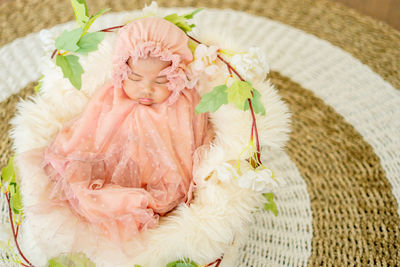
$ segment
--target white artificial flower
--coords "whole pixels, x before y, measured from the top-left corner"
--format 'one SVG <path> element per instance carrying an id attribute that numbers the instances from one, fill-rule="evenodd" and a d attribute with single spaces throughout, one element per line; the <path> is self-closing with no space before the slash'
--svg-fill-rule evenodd
<path id="1" fill-rule="evenodd" d="M 230 164 L 226 162 L 224 162 L 215 167 L 214 171 L 215 171 L 219 180 L 223 182 L 228 182 L 233 179 L 233 178 L 238 176 L 238 175 L 234 167 Z"/>
<path id="2" fill-rule="evenodd" d="M 251 47 L 247 53 L 241 54 L 237 54 L 233 56 L 230 62 L 235 68 L 243 77 L 245 80 L 252 81 L 264 81 L 264 80 L 269 72 L 269 67 L 267 58 L 264 52 L 258 47 Z"/>
<path id="3" fill-rule="evenodd" d="M 271 192 L 272 189 L 278 187 L 278 183 L 272 178 L 273 174 L 271 170 L 267 169 L 258 169 L 254 170 L 250 169 L 244 173 L 237 179 L 238 185 L 239 187 L 246 188 L 250 189 L 254 191 L 264 193 Z"/>
<path id="4" fill-rule="evenodd" d="M 158 16 L 158 6 L 156 1 L 152 1 L 149 7 L 146 3 L 145 7 L 142 10 L 143 15 L 147 17 L 148 16 Z"/>
<path id="5" fill-rule="evenodd" d="M 217 56 L 218 47 L 213 45 L 207 46 L 204 44 L 199 44 L 196 48 L 194 54 L 194 60 L 188 65 L 189 77 L 190 81 L 188 87 L 188 88 L 192 88 L 196 84 L 200 77 L 203 73 L 212 78 L 218 71 L 218 66 L 213 62 L 216 60 Z"/>
<path id="6" fill-rule="evenodd" d="M 217 58 L 217 55 L 218 47 L 211 45 L 212 46 L 207 46 L 203 44 L 200 44 L 196 47 L 194 55 L 194 61 L 190 64 L 192 65 L 192 69 L 197 73 L 205 72 L 206 74 L 211 76 L 215 73 L 218 68 L 214 63 L 213 61 Z"/>

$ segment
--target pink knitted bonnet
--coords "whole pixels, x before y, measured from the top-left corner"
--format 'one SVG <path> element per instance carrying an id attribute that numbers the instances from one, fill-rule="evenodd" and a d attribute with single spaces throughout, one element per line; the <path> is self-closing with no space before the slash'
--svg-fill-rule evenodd
<path id="1" fill-rule="evenodd" d="M 188 81 L 185 71 L 187 64 L 193 60 L 193 55 L 188 45 L 189 39 L 185 32 L 174 24 L 160 17 L 148 17 L 135 20 L 121 28 L 118 32 L 113 59 L 113 83 L 115 92 L 117 97 L 123 92 L 122 87 L 122 81 L 126 79 L 132 72 L 127 63 L 130 56 L 135 61 L 140 58 L 157 57 L 165 61 L 172 61 L 172 65 L 160 71 L 159 75 L 165 75 L 169 81 L 167 86 L 172 92 L 167 100 L 169 105 L 174 103 L 178 97 L 180 92 L 185 88 Z"/>

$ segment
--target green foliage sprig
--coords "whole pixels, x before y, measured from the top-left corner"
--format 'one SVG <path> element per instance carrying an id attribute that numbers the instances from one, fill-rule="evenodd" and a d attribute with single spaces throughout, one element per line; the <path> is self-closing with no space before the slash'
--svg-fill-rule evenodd
<path id="1" fill-rule="evenodd" d="M 1 176 L 0 185 L 1 191 L 5 196 L 7 201 L 8 207 L 10 224 L 11 224 L 12 235 L 14 239 L 14 242 L 21 258 L 15 254 L 13 249 L 8 243 L 8 249 L 5 250 L 9 258 L 17 263 L 21 264 L 23 266 L 34 266 L 27 259 L 22 252 L 19 246 L 18 242 L 18 238 L 19 228 L 22 222 L 23 216 L 22 198 L 20 193 L 19 186 L 16 180 L 16 176 L 14 168 L 14 157 L 11 157 L 8 162 L 7 166 L 3 167 L 1 170 Z M 19 216 L 14 216 L 17 214 Z"/>
<path id="2" fill-rule="evenodd" d="M 90 52 L 97 50 L 99 44 L 105 37 L 105 32 L 95 32 L 89 33 L 88 30 L 95 20 L 102 15 L 110 10 L 110 9 L 101 10 L 94 15 L 89 16 L 89 11 L 85 0 L 71 0 L 77 24 L 77 28 L 69 31 L 65 30 L 55 41 L 55 45 L 58 52 L 56 59 L 56 65 L 61 68 L 65 78 L 68 78 L 72 85 L 79 90 L 81 89 L 83 69 L 79 61 L 79 57 L 75 55 L 65 55 L 71 52 L 86 55 Z"/>
<path id="3" fill-rule="evenodd" d="M 250 81 L 244 80 L 238 72 L 224 59 L 218 54 L 217 58 L 224 62 L 227 67 L 231 77 L 235 79 L 228 88 L 227 83 L 221 85 L 215 86 L 211 92 L 204 94 L 195 109 L 196 114 L 207 112 L 214 112 L 220 108 L 224 104 L 232 103 L 238 108 L 244 111 L 250 110 L 253 119 L 251 133 L 251 137 L 249 143 L 251 148 L 253 145 L 253 134 L 255 135 L 257 150 L 247 149 L 250 153 L 248 160 L 250 166 L 255 170 L 259 167 L 265 168 L 261 161 L 261 154 L 257 127 L 255 114 L 266 115 L 266 112 L 264 106 L 261 101 L 261 95 L 259 91 L 255 89 Z M 274 194 L 272 192 L 263 194 L 267 201 L 264 205 L 264 211 L 272 211 L 275 216 L 277 216 L 277 207 L 274 201 Z M 190 36 L 189 37 L 198 44 L 201 44 L 201 42 Z M 224 51 L 220 50 L 216 51 L 219 53 Z"/>
<path id="4" fill-rule="evenodd" d="M 263 193 L 263 195 L 266 199 L 267 201 L 264 205 L 264 210 L 268 211 L 268 210 L 272 211 L 275 216 L 279 215 L 278 214 L 276 203 L 274 201 L 274 194 L 271 192 L 267 193 Z"/>
<path id="5" fill-rule="evenodd" d="M 41 75 L 39 79 L 38 84 L 34 87 L 34 91 L 37 93 L 39 92 L 42 85 L 42 80 L 44 77 L 44 75 Z"/>
<path id="6" fill-rule="evenodd" d="M 16 177 L 14 169 L 14 163 L 13 165 L 14 156 L 9 159 L 8 165 L 1 170 L 1 181 L 0 185 L 3 193 L 9 193 L 10 202 L 12 210 L 15 214 L 21 214 L 21 216 L 23 212 L 22 209 L 22 204 L 19 186 L 16 181 Z"/>
<path id="7" fill-rule="evenodd" d="M 83 267 L 81 266 L 88 267 L 95 267 L 95 264 L 88 258 L 87 258 L 85 254 L 81 253 L 63 253 L 55 257 L 51 258 L 48 262 L 48 267 Z"/>
<path id="8" fill-rule="evenodd" d="M 198 265 L 194 262 L 189 259 L 184 259 L 186 260 L 180 260 L 168 263 L 166 266 L 167 267 L 199 267 L 199 265 Z"/>
<path id="9" fill-rule="evenodd" d="M 265 110 L 260 100 L 261 94 L 254 89 L 250 81 L 244 80 L 240 74 L 217 52 L 217 58 L 225 64 L 230 74 L 235 80 L 230 86 L 226 88 L 226 85 L 221 85 L 214 87 L 210 93 L 203 95 L 200 102 L 195 109 L 196 114 L 209 111 L 214 112 L 223 104 L 226 104 L 226 98 L 228 99 L 228 103 L 232 103 L 240 109 L 245 110 L 250 109 L 253 122 L 252 121 L 251 137 L 250 142 L 253 142 L 253 132 L 255 135 L 257 151 L 256 150 L 255 157 L 251 154 L 249 158 L 256 158 L 255 165 L 251 165 L 254 169 L 261 165 L 262 165 L 261 158 L 261 152 L 256 121 L 255 114 L 256 112 L 265 115 Z M 200 44 L 202 43 L 189 35 L 187 36 L 196 43 Z M 253 109 L 253 103 L 257 107 Z M 245 103 L 247 100 L 248 104 Z M 218 50 L 219 53 L 221 50 Z"/>
<path id="10" fill-rule="evenodd" d="M 165 19 L 173 23 L 181 29 L 186 33 L 192 31 L 192 30 L 195 26 L 195 24 L 189 24 L 187 20 L 193 18 L 195 14 L 196 14 L 205 8 L 200 8 L 190 13 L 183 15 L 179 15 L 175 13 L 165 16 L 164 19 Z"/>
<path id="11" fill-rule="evenodd" d="M 250 99 L 255 112 L 265 116 L 265 110 L 263 105 L 260 100 L 261 94 L 253 87 L 249 81 L 244 81 L 236 80 L 228 88 L 226 84 L 215 86 L 212 91 L 208 93 L 203 95 L 199 104 L 197 105 L 195 110 L 196 114 L 206 112 L 215 112 L 218 108 L 224 104 L 232 103 L 238 108 L 245 111 L 249 109 L 248 99 Z"/>

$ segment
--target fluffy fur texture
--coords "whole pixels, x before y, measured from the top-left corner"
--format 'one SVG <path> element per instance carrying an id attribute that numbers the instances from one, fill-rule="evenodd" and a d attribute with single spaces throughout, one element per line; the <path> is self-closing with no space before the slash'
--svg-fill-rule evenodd
<path id="1" fill-rule="evenodd" d="M 111 77 L 113 44 L 115 39 L 115 33 L 107 33 L 106 38 L 99 46 L 99 50 L 80 57 L 80 61 L 85 71 L 82 80 L 81 92 L 72 87 L 68 80 L 62 77 L 62 72 L 48 58 L 44 59 L 44 77 L 40 93 L 25 101 L 21 100 L 17 107 L 17 115 L 11 120 L 12 128 L 10 134 L 14 142 L 13 149 L 17 153 L 37 148 L 38 152 L 37 156 L 17 162 L 18 174 L 20 179 L 24 210 L 26 217 L 22 226 L 20 240 L 23 250 L 32 263 L 38 266 L 44 266 L 50 258 L 69 251 L 85 253 L 98 266 L 132 266 L 136 264 L 153 267 L 164 266 L 169 262 L 188 257 L 201 265 L 211 262 L 225 254 L 221 266 L 233 266 L 237 259 L 237 248 L 243 244 L 247 235 L 247 225 L 252 219 L 252 212 L 261 207 L 265 200 L 260 193 L 238 187 L 235 183 L 221 183 L 212 171 L 220 163 L 231 160 L 237 160 L 241 151 L 248 145 L 251 129 L 251 115 L 249 111 L 244 112 L 231 105 L 223 105 L 218 111 L 210 114 L 210 119 L 214 126 L 216 137 L 210 149 L 205 151 L 194 177 L 198 183 L 193 202 L 188 206 L 183 203 L 167 216 L 160 219 L 159 226 L 142 233 L 141 238 L 148 246 L 142 247 L 135 240 L 123 247 L 131 253 L 135 253 L 134 257 L 126 257 L 121 250 L 97 233 L 88 225 L 65 208 L 56 208 L 53 212 L 34 216 L 29 206 L 46 200 L 46 191 L 49 182 L 40 167 L 40 151 L 61 128 L 63 124 L 81 112 L 95 90 Z M 275 89 L 268 81 L 252 85 L 262 94 L 262 101 L 266 110 L 266 116 L 256 115 L 261 144 L 264 152 L 282 148 L 288 138 L 290 117 L 287 106 L 282 102 Z M 233 37 L 223 29 L 213 28 L 206 31 L 198 28 L 194 37 L 208 44 L 213 44 L 225 49 L 244 51 L 246 47 L 236 47 Z M 227 72 L 225 66 L 221 64 L 220 72 L 215 79 L 203 79 L 199 87 L 200 95 L 209 92 L 216 85 L 224 83 Z M 79 242 L 74 242 L 75 233 L 80 233 Z M 211 174 L 211 179 L 206 179 Z"/>

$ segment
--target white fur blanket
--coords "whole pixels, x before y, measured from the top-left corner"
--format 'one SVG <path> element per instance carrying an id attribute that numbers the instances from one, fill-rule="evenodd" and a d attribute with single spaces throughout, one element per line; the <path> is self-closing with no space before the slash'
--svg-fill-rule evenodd
<path id="1" fill-rule="evenodd" d="M 49 182 L 40 167 L 40 151 L 66 122 L 81 111 L 96 89 L 111 77 L 111 60 L 115 34 L 107 32 L 106 39 L 99 45 L 99 50 L 80 57 L 80 61 L 84 69 L 81 92 L 73 88 L 67 79 L 63 78 L 61 70 L 48 58 L 43 63 L 43 79 L 41 91 L 29 100 L 21 101 L 17 107 L 17 113 L 11 122 L 12 126 L 11 136 L 14 141 L 13 148 L 17 154 L 34 149 L 38 152 L 26 157 L 20 157 L 16 163 L 23 201 L 25 218 L 21 230 L 20 243 L 25 254 L 36 266 L 44 266 L 49 259 L 63 252 L 83 252 L 98 266 L 131 266 L 138 264 L 144 267 L 164 266 L 169 262 L 188 257 L 199 264 L 207 264 L 218 258 L 224 253 L 224 259 L 220 266 L 233 266 L 236 261 L 237 250 L 245 239 L 247 232 L 246 226 L 252 219 L 252 212 L 261 207 L 265 200 L 261 194 L 238 186 L 233 183 L 220 181 L 213 170 L 221 163 L 238 159 L 240 152 L 246 148 L 249 142 L 252 122 L 250 111 L 244 112 L 231 105 L 224 105 L 214 113 L 210 113 L 210 119 L 214 126 L 216 136 L 210 150 L 206 151 L 194 176 L 198 184 L 192 203 L 188 206 L 182 203 L 169 216 L 161 218 L 158 226 L 142 233 L 141 238 L 147 246 L 141 247 L 138 242 L 132 241 L 123 248 L 134 255 L 128 258 L 121 249 L 93 231 L 85 222 L 79 219 L 68 209 L 59 207 L 52 212 L 38 216 L 32 213 L 29 206 L 46 201 L 46 190 Z M 258 129 L 263 153 L 270 153 L 283 147 L 288 138 L 290 117 L 287 106 L 282 102 L 275 88 L 267 81 L 253 85 L 262 95 L 261 100 L 266 110 L 266 116 L 256 115 Z M 195 37 L 207 44 L 213 44 L 225 49 L 240 51 L 247 48 L 235 47 L 233 37 L 223 29 L 217 27 L 206 32 L 199 29 Z M 224 83 L 227 73 L 222 64 L 217 79 L 201 81 L 199 91 L 201 95 L 210 91 L 214 86 Z M 79 243 L 73 242 L 76 234 L 80 232 Z M 211 174 L 211 179 L 204 180 Z"/>

